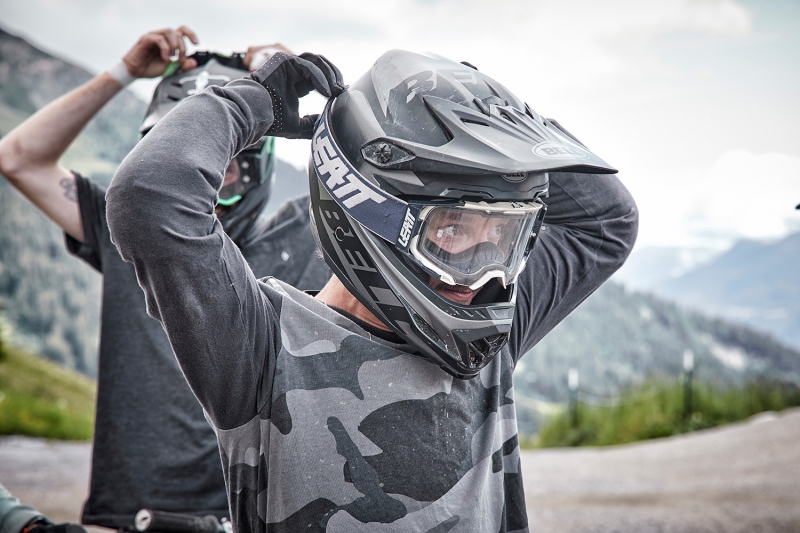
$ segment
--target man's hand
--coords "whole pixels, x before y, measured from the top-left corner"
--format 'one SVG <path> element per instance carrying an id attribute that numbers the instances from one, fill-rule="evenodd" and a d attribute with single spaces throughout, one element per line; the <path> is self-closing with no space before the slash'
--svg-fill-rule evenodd
<path id="1" fill-rule="evenodd" d="M 290 55 L 294 53 L 280 43 L 275 43 L 267 45 L 250 46 L 247 51 L 243 60 L 244 64 L 248 67 L 251 72 L 255 71 L 272 57 L 276 52 L 283 52 Z"/>
<path id="2" fill-rule="evenodd" d="M 164 29 L 148 33 L 142 36 L 134 46 L 122 59 L 131 75 L 138 78 L 149 78 L 161 76 L 173 59 L 183 63 L 181 69 L 188 69 L 196 67 L 196 61 L 192 59 L 186 59 L 186 39 L 197 45 L 199 41 L 195 33 L 184 25 L 176 29 Z"/>
<path id="3" fill-rule="evenodd" d="M 296 56 L 277 51 L 263 66 L 248 76 L 266 88 L 271 96 L 274 116 L 273 126 L 267 131 L 268 135 L 285 137 L 310 139 L 313 135 L 313 129 L 318 115 L 299 116 L 299 99 L 314 89 L 324 96 L 329 97 L 340 95 L 345 89 L 340 71 L 323 56 L 307 53 Z"/>

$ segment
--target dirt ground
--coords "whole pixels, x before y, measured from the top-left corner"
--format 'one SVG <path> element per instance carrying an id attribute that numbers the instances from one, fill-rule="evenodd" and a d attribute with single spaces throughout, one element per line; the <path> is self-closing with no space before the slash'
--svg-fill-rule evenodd
<path id="1" fill-rule="evenodd" d="M 765 414 L 744 423 L 673 438 L 615 447 L 526 451 L 521 455 L 531 532 L 574 533 L 637 533 L 708 532 L 743 533 L 800 532 L 800 409 L 777 415 Z M 0 481 L 24 502 L 32 504 L 57 521 L 77 520 L 87 492 L 91 445 L 48 441 L 18 437 L 0 438 Z"/>
<path id="2" fill-rule="evenodd" d="M 682 436 L 616 447 L 544 450 L 525 453 L 522 457 L 530 530 L 556 533 L 589 532 L 595 533 L 706 532 L 800 532 L 800 410 L 792 410 L 776 415 L 765 413 L 743 423 Z"/>

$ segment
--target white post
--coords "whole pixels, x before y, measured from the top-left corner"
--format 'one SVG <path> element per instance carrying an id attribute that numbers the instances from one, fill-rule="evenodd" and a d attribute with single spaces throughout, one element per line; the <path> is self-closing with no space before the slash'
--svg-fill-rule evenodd
<path id="1" fill-rule="evenodd" d="M 694 355 L 692 349 L 686 349 L 683 353 L 683 368 L 685 372 L 690 373 L 694 368 Z"/>
<path id="2" fill-rule="evenodd" d="M 568 386 L 570 391 L 577 391 L 579 387 L 579 374 L 577 368 L 570 368 L 568 372 Z"/>
<path id="3" fill-rule="evenodd" d="M 569 403 L 569 408 L 570 420 L 572 427 L 577 427 L 578 423 L 577 400 L 579 384 L 579 374 L 577 368 L 570 368 L 568 372 Z"/>
<path id="4" fill-rule="evenodd" d="M 691 415 L 693 410 L 692 399 L 692 382 L 694 366 L 694 355 L 692 349 L 685 349 L 683 355 L 684 383 L 684 419 L 688 420 Z"/>

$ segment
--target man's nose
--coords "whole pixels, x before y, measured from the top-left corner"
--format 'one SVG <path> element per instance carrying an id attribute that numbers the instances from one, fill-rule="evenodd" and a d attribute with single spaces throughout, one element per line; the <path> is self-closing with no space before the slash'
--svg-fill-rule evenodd
<path id="1" fill-rule="evenodd" d="M 492 240 L 491 232 L 493 231 L 493 228 L 488 226 L 489 225 L 484 225 L 481 230 L 479 234 L 478 239 L 474 244 L 478 244 Z"/>

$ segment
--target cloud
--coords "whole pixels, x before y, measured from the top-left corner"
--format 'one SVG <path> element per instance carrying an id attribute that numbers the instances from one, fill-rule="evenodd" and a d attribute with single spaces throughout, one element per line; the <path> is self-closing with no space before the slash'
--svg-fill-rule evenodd
<path id="1" fill-rule="evenodd" d="M 321 51 L 339 66 L 349 83 L 368 70 L 380 53 L 393 48 L 436 53 L 475 64 L 547 116 L 556 117 L 601 156 L 622 170 L 622 177 L 640 204 L 642 215 L 641 243 L 672 245 L 727 243 L 733 234 L 756 237 L 778 236 L 796 223 L 796 212 L 774 202 L 800 202 L 792 183 L 773 183 L 779 175 L 797 177 L 797 158 L 768 151 L 799 155 L 794 117 L 800 109 L 787 72 L 797 72 L 797 57 L 783 52 L 791 46 L 776 37 L 772 44 L 751 46 L 755 32 L 764 37 L 764 10 L 760 10 L 757 26 L 752 13 L 736 0 L 565 0 L 557 2 L 538 0 L 430 0 L 350 0 L 336 4 L 319 0 L 268 2 L 261 0 L 113 0 L 27 0 L 23 2 L 0 2 L 0 19 L 56 53 L 99 71 L 114 63 L 144 30 L 185 23 L 199 32 L 202 48 L 224 51 L 243 50 L 247 45 L 280 41 L 296 51 Z M 308 142 L 281 140 L 278 155 L 297 166 L 306 166 Z M 311 95 L 300 104 L 304 113 L 320 112 L 322 99 Z M 744 203 L 758 215 L 750 218 L 740 210 Z M 763 86 L 768 83 L 771 94 L 766 98 Z M 786 12 L 773 7 L 772 17 Z"/>
<path id="2" fill-rule="evenodd" d="M 687 218 L 687 230 L 694 234 L 711 238 L 730 238 L 736 236 L 763 239 L 781 237 L 796 228 L 800 215 L 794 208 L 800 201 L 800 158 L 777 153 L 753 154 L 745 150 L 735 150 L 724 153 L 705 178 L 697 182 L 698 190 Z"/>
<path id="3" fill-rule="evenodd" d="M 365 71 L 380 52 L 393 48 L 438 52 L 456 59 L 468 59 L 521 84 L 545 78 L 553 84 L 565 85 L 621 71 L 626 65 L 621 56 L 640 52 L 651 39 L 674 31 L 738 37 L 751 31 L 751 14 L 735 0 L 665 0 L 645 2 L 638 0 L 578 0 L 554 2 L 539 0 L 504 0 L 491 5 L 482 0 L 444 0 L 425 2 L 414 0 L 387 0 L 377 4 L 370 0 L 351 0 L 334 4 L 321 0 L 296 0 L 292 2 L 265 2 L 261 0 L 178 0 L 166 3 L 155 0 L 121 0 L 101 2 L 94 0 L 31 0 L 24 2 L 4 2 L 0 10 L 0 19 L 18 26 L 50 47 L 100 70 L 131 45 L 141 31 L 187 22 L 199 32 L 205 46 L 239 50 L 248 44 L 279 40 L 300 50 L 320 50 L 334 57 L 350 77 Z"/>
<path id="4" fill-rule="evenodd" d="M 662 177 L 659 187 L 637 191 L 636 195 L 642 215 L 641 242 L 723 248 L 729 246 L 738 238 L 762 239 L 777 239 L 800 229 L 800 212 L 794 209 L 800 201 L 800 157 L 776 153 L 755 154 L 743 149 L 724 152 L 709 169 L 689 172 L 682 176 Z"/>
<path id="5" fill-rule="evenodd" d="M 457 60 L 467 59 L 492 75 L 500 76 L 512 90 L 546 80 L 552 90 L 588 83 L 595 78 L 620 74 L 653 50 L 651 44 L 657 37 L 676 32 L 728 37 L 742 36 L 752 32 L 752 17 L 747 9 L 733 0 L 665 0 L 654 2 L 631 0 L 609 0 L 605 2 L 578 0 L 559 2 L 508 0 L 490 6 L 483 0 L 443 0 L 432 2 L 401 0 L 383 2 L 379 5 L 364 0 L 347 2 L 342 8 L 330 9 L 328 2 L 306 1 L 287 3 L 278 8 L 285 19 L 308 22 L 313 29 L 302 33 L 303 45 L 331 51 L 348 75 L 357 75 L 367 69 L 375 57 L 364 53 L 364 34 L 358 27 L 374 29 L 369 49 L 378 51 L 401 47 L 417 52 L 434 51 Z M 313 22 L 320 17 L 326 22 L 322 25 Z M 243 5 L 252 5 L 251 0 L 239 1 Z"/>

